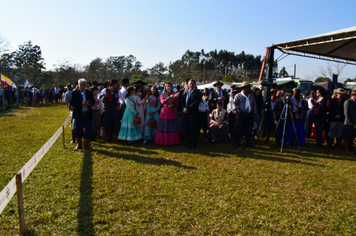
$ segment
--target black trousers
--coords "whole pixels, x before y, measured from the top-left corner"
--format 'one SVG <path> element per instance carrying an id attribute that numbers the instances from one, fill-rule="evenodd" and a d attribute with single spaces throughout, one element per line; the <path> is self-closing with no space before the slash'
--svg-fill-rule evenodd
<path id="1" fill-rule="evenodd" d="M 239 117 L 236 117 L 235 124 L 235 130 L 234 139 L 235 145 L 239 145 L 242 138 L 245 137 L 245 141 L 247 146 L 251 145 L 250 144 L 250 140 L 252 135 L 252 131 L 254 122 L 254 117 L 253 113 L 240 113 Z"/>

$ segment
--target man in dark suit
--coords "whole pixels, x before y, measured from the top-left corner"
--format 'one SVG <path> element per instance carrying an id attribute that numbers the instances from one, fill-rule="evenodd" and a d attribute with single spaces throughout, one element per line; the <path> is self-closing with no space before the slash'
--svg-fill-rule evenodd
<path id="1" fill-rule="evenodd" d="M 229 96 L 227 92 L 228 91 L 223 90 L 222 87 L 224 85 L 222 82 L 218 81 L 213 85 L 216 88 L 210 93 L 208 103 L 209 107 L 209 111 L 211 114 L 212 110 L 216 109 L 216 102 L 219 100 L 221 100 L 223 104 L 223 107 L 226 111 L 227 109 L 227 105 L 229 102 Z"/>
<path id="2" fill-rule="evenodd" d="M 73 128 L 75 131 L 75 136 L 77 139 L 77 145 L 74 150 L 82 149 L 82 136 L 84 139 L 84 149 L 86 152 L 89 148 L 89 141 L 91 137 L 92 119 L 92 110 L 91 106 L 95 104 L 95 101 L 92 92 L 86 89 L 87 81 L 83 78 L 78 80 L 79 89 L 75 90 L 71 93 L 70 101 L 70 106 L 72 106 L 73 112 Z M 83 135 L 83 127 L 85 131 Z"/>
<path id="3" fill-rule="evenodd" d="M 197 147 L 197 137 L 200 130 L 199 123 L 199 105 L 201 101 L 202 97 L 202 93 L 197 89 L 196 82 L 195 80 L 191 79 L 188 84 L 188 88 L 189 90 L 183 95 L 182 104 L 181 103 L 183 110 L 183 123 L 185 127 L 187 144 L 189 149 L 193 149 Z"/>

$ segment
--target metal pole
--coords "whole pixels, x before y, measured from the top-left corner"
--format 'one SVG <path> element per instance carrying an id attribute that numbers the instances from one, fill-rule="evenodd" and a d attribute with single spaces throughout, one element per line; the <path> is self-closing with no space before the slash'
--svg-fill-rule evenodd
<path id="1" fill-rule="evenodd" d="M 296 64 L 294 64 L 294 78 L 296 78 Z"/>
<path id="2" fill-rule="evenodd" d="M 4 95 L 5 91 L 3 87 L 4 86 L 1 86 L 2 94 L 2 109 L 5 110 L 5 96 Z"/>
<path id="3" fill-rule="evenodd" d="M 18 210 L 19 216 L 20 234 L 20 235 L 24 235 L 25 231 L 24 211 L 23 200 L 22 183 L 22 174 L 20 173 L 19 172 L 16 176 L 17 195 Z"/>

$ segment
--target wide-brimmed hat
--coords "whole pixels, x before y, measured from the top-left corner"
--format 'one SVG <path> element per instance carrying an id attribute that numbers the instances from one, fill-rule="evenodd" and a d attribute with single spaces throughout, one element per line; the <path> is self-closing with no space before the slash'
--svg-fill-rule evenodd
<path id="1" fill-rule="evenodd" d="M 344 94 L 347 92 L 345 90 L 341 88 L 338 88 L 334 90 L 335 93 Z"/>
<path id="2" fill-rule="evenodd" d="M 272 92 L 277 92 L 279 90 L 277 88 L 273 88 L 269 91 Z"/>
<path id="3" fill-rule="evenodd" d="M 241 88 L 248 87 L 246 86 L 251 86 L 251 84 L 247 81 L 243 81 L 243 84 L 242 82 Z"/>
<path id="4" fill-rule="evenodd" d="M 356 90 L 352 90 L 351 93 L 351 95 L 356 95 Z"/>
<path id="5" fill-rule="evenodd" d="M 225 85 L 223 84 L 225 83 L 223 83 L 219 80 L 212 85 L 214 86 L 215 88 L 217 84 Z"/>

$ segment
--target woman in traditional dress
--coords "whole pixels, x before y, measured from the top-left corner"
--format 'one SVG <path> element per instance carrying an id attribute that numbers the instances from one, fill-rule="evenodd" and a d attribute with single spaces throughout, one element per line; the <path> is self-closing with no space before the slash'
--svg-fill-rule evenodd
<path id="1" fill-rule="evenodd" d="M 208 135 L 209 141 L 214 142 L 212 143 L 219 142 L 223 142 L 228 140 L 229 127 L 228 124 L 228 115 L 227 110 L 223 109 L 222 102 L 221 100 L 218 100 L 216 104 L 216 109 L 213 110 L 211 114 L 211 121 Z"/>
<path id="2" fill-rule="evenodd" d="M 304 123 L 302 115 L 303 107 L 302 102 L 300 99 L 300 90 L 298 89 L 294 89 L 293 91 L 293 95 L 290 99 L 289 104 L 291 107 L 293 118 L 288 121 L 287 126 L 286 144 L 298 145 L 297 144 L 296 139 L 298 135 L 299 146 L 300 145 L 305 145 Z"/>
<path id="3" fill-rule="evenodd" d="M 136 101 L 134 97 L 136 92 L 134 88 L 133 87 L 129 87 L 125 96 L 125 101 L 126 107 L 121 123 L 121 127 L 118 138 L 120 140 L 127 140 L 131 145 L 132 141 L 135 141 L 141 139 L 142 137 L 140 125 L 134 125 L 134 122 L 135 118 L 139 118 L 139 112 L 137 108 Z"/>
<path id="4" fill-rule="evenodd" d="M 150 119 L 153 119 L 156 123 L 157 126 L 159 119 L 159 112 L 161 108 L 161 104 L 159 100 L 159 95 L 157 87 L 152 87 L 151 90 L 151 94 L 147 97 L 146 102 L 146 110 L 147 112 L 145 121 L 144 136 L 144 142 L 142 143 L 146 143 L 149 140 L 154 140 L 155 138 L 156 131 L 156 127 L 150 125 Z"/>
<path id="5" fill-rule="evenodd" d="M 315 146 L 320 148 L 322 147 L 323 131 L 326 127 L 327 111 L 327 102 L 325 90 L 322 88 L 318 89 L 316 93 L 318 100 L 313 102 L 314 108 L 313 120 L 315 127 L 316 137 L 317 141 Z"/>
<path id="6" fill-rule="evenodd" d="M 160 101 L 163 106 L 160 114 L 155 137 L 155 144 L 166 146 L 171 145 L 175 145 L 180 144 L 179 131 L 177 120 L 177 109 L 178 104 L 177 102 L 177 98 L 172 90 L 172 83 L 166 83 L 164 89 L 164 90 L 160 97 Z"/>
<path id="7" fill-rule="evenodd" d="M 145 99 L 141 96 L 143 96 L 141 86 L 139 85 L 137 85 L 133 88 L 135 88 L 135 92 L 136 92 L 134 97 L 135 97 L 137 108 L 139 112 L 139 115 L 141 119 L 141 125 L 140 123 L 141 132 L 143 133 L 145 122 L 144 115 L 144 111 Z"/>

